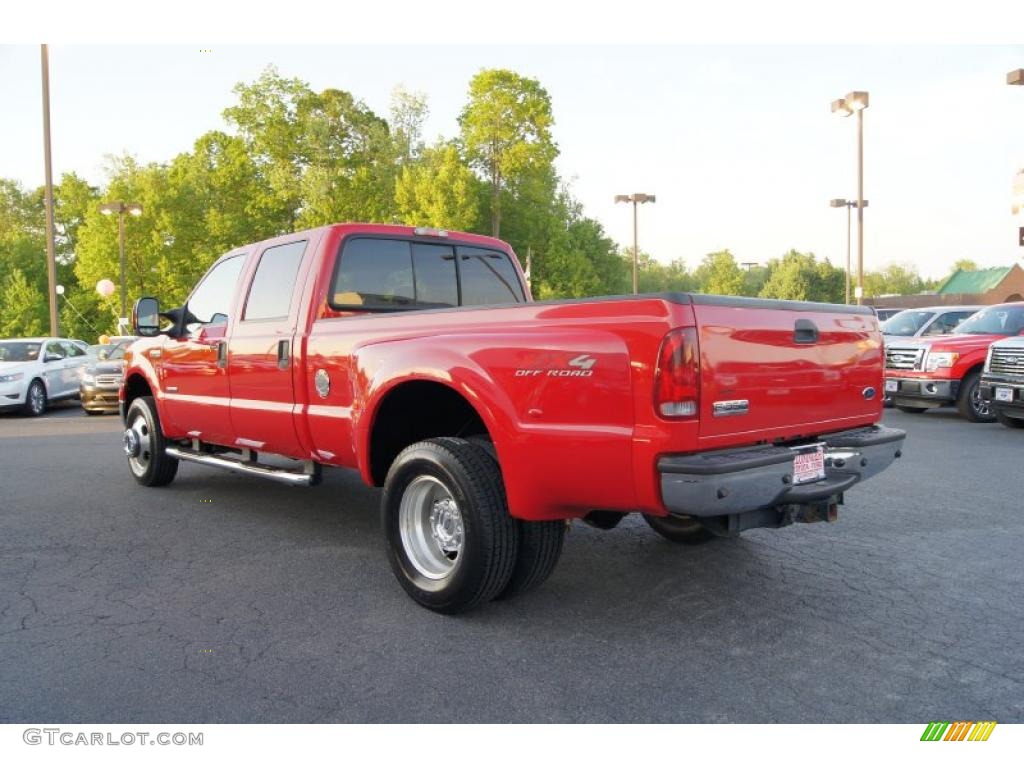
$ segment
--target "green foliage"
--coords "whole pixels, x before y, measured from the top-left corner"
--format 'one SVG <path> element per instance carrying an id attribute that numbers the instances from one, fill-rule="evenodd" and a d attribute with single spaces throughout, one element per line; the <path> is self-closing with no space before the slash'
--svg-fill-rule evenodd
<path id="1" fill-rule="evenodd" d="M 743 295 L 745 281 L 743 272 L 736 262 L 735 257 L 727 250 L 706 254 L 695 274 L 696 281 L 702 292 L 706 293 L 724 295 Z"/>
<path id="2" fill-rule="evenodd" d="M 419 158 L 404 165 L 395 185 L 395 199 L 399 219 L 404 223 L 415 226 L 429 226 L 464 231 L 476 230 L 480 223 L 481 182 L 461 159 L 457 147 L 451 143 L 441 143 L 422 152 Z"/>
<path id="3" fill-rule="evenodd" d="M 879 271 L 864 273 L 864 294 L 867 298 L 893 294 L 906 295 L 920 293 L 928 289 L 928 283 L 922 279 L 914 266 L 909 264 L 891 264 Z"/>
<path id="4" fill-rule="evenodd" d="M 29 281 L 20 269 L 15 268 L 7 277 L 2 287 L 2 299 L 3 313 L 0 319 L 0 337 L 37 336 L 46 334 L 49 329 L 49 317 L 45 291 L 41 291 Z"/>
<path id="5" fill-rule="evenodd" d="M 485 69 L 476 74 L 470 82 L 468 103 L 460 115 L 461 140 L 471 166 L 481 174 L 490 187 L 492 236 L 501 236 L 502 211 L 506 193 L 516 196 L 529 191 L 524 189 L 549 175 L 552 164 L 558 152 L 550 133 L 554 121 L 550 97 L 537 81 L 508 70 Z"/>
<path id="6" fill-rule="evenodd" d="M 768 266 L 770 274 L 759 295 L 768 298 L 842 303 L 844 299 L 845 273 L 834 266 L 827 260 L 819 262 L 812 253 L 801 253 L 792 249 L 779 260 L 772 260 Z"/>

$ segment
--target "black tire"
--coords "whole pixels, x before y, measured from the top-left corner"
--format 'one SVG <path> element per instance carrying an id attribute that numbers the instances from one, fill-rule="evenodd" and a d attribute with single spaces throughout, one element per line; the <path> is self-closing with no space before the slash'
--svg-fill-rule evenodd
<path id="1" fill-rule="evenodd" d="M 666 539 L 675 543 L 694 545 L 707 542 L 714 538 L 714 534 L 705 528 L 693 517 L 662 516 L 662 517 L 644 514 L 644 519 L 651 528 Z"/>
<path id="2" fill-rule="evenodd" d="M 999 410 L 995 410 L 994 413 L 995 419 L 1002 425 L 1006 427 L 1020 429 L 1024 429 L 1024 419 L 1009 416 Z"/>
<path id="3" fill-rule="evenodd" d="M 564 520 L 530 522 L 522 520 L 516 520 L 519 531 L 519 544 L 517 558 L 509 581 L 497 599 L 506 599 L 527 592 L 540 586 L 548 579 L 557 565 L 563 549 L 566 527 Z"/>
<path id="4" fill-rule="evenodd" d="M 980 383 L 981 375 L 978 370 L 967 375 L 961 383 L 957 403 L 957 408 L 961 416 L 967 420 L 976 423 L 990 423 L 995 421 L 995 417 L 992 413 L 991 405 L 980 397 Z"/>
<path id="5" fill-rule="evenodd" d="M 390 468 L 384 486 L 381 515 L 390 565 L 401 586 L 420 605 L 441 614 L 459 614 L 499 595 L 509 583 L 517 560 L 519 529 L 509 514 L 499 467 L 486 448 L 463 439 L 445 437 L 422 441 L 403 449 Z M 447 551 L 432 533 L 438 505 L 447 505 L 443 533 L 450 535 Z M 432 510 L 428 522 L 423 519 L 428 507 Z"/>
<path id="6" fill-rule="evenodd" d="M 566 522 L 562 520 L 536 522 L 517 520 L 519 542 L 517 558 L 508 584 L 495 599 L 506 599 L 526 592 L 536 588 L 545 582 L 557 566 L 563 547 L 566 528 Z M 485 436 L 474 436 L 467 438 L 469 442 L 484 449 L 496 463 L 500 474 L 500 466 L 494 444 Z"/>
<path id="7" fill-rule="evenodd" d="M 178 460 L 166 454 L 166 440 L 162 432 L 154 400 L 151 396 L 143 396 L 132 401 L 125 420 L 126 428 L 125 442 L 127 454 L 128 432 L 134 429 L 141 440 L 139 454 L 135 457 L 128 455 L 129 469 L 136 481 L 143 486 L 152 487 L 164 486 L 172 482 L 178 469 Z"/>
<path id="8" fill-rule="evenodd" d="M 37 417 L 43 415 L 46 411 L 48 407 L 48 399 L 45 386 L 40 379 L 34 379 L 30 384 L 26 394 L 26 399 L 22 409 L 24 414 L 31 417 Z"/>
<path id="9" fill-rule="evenodd" d="M 895 405 L 896 409 L 904 413 L 917 414 L 923 413 L 930 409 L 921 407 L 915 407 L 899 405 Z"/>

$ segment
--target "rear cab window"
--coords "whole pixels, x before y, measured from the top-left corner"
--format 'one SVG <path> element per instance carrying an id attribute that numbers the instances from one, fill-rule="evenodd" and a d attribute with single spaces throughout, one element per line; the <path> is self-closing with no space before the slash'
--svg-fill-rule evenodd
<path id="1" fill-rule="evenodd" d="M 335 310 L 386 311 L 445 308 L 524 302 L 524 294 L 517 272 L 508 254 L 497 250 L 443 243 L 428 243 L 390 238 L 357 237 L 346 240 L 341 249 L 330 289 L 329 304 Z"/>

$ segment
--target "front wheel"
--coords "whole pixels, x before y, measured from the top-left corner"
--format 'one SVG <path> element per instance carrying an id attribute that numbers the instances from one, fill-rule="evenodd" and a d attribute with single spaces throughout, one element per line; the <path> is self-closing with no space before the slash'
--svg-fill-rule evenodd
<path id="1" fill-rule="evenodd" d="M 123 447 L 128 460 L 129 468 L 136 481 L 142 485 L 152 487 L 167 485 L 174 479 L 178 468 L 178 460 L 165 454 L 166 440 L 162 432 L 153 397 L 146 396 L 133 399 L 126 416 L 126 429 L 123 436 Z"/>
<path id="2" fill-rule="evenodd" d="M 989 423 L 995 421 L 990 403 L 982 397 L 980 385 L 981 373 L 976 371 L 965 377 L 961 384 L 957 404 L 958 410 L 963 417 L 969 421 L 977 423 Z"/>
<path id="3" fill-rule="evenodd" d="M 1008 416 L 1003 411 L 996 410 L 994 414 L 996 420 L 1005 427 L 1021 429 L 1024 428 L 1024 419 Z"/>
<path id="4" fill-rule="evenodd" d="M 652 529 L 668 540 L 677 543 L 691 545 L 703 543 L 715 538 L 714 534 L 700 524 L 697 518 L 688 516 L 657 516 L 644 514 L 644 519 Z"/>
<path id="5" fill-rule="evenodd" d="M 47 409 L 48 401 L 45 387 L 39 379 L 36 379 L 31 382 L 26 395 L 26 400 L 23 408 L 26 415 L 36 417 L 43 415 Z"/>
<path id="6" fill-rule="evenodd" d="M 463 612 L 497 596 L 509 584 L 517 558 L 519 539 L 516 521 L 509 516 L 499 466 L 484 447 L 459 438 L 434 438 L 411 445 L 400 453 L 392 465 L 385 480 L 381 514 L 390 565 L 402 588 L 419 604 L 438 613 L 453 614 Z"/>

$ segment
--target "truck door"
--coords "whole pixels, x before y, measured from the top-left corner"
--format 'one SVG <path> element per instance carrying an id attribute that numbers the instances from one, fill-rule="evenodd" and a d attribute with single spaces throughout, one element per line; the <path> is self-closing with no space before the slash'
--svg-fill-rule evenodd
<path id="1" fill-rule="evenodd" d="M 302 336 L 296 334 L 304 278 L 315 250 L 306 239 L 288 242 L 274 241 L 259 254 L 239 321 L 232 329 L 228 352 L 228 368 L 231 390 L 231 418 L 238 446 L 298 458 L 305 458 L 295 425 L 296 393 L 293 380 L 302 352 L 294 347 Z"/>
<path id="2" fill-rule="evenodd" d="M 193 292 L 186 305 L 191 321 L 186 326 L 186 334 L 182 339 L 169 339 L 160 351 L 158 369 L 161 389 L 164 394 L 165 433 L 184 434 L 218 445 L 234 445 L 229 412 L 229 391 L 226 364 L 226 343 L 235 303 L 239 278 L 245 261 L 245 254 L 236 254 L 222 259 L 212 267 Z"/>

